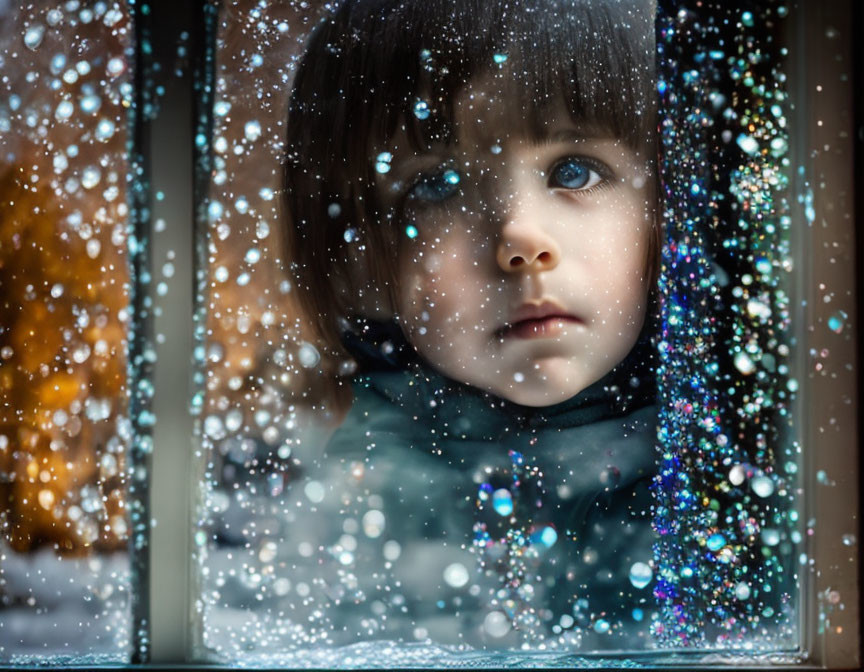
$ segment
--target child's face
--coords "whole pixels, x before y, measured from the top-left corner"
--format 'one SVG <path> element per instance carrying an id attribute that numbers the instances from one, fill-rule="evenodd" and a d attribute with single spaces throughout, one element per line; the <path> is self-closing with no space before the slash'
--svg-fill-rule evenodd
<path id="1" fill-rule="evenodd" d="M 538 143 L 506 125 L 506 100 L 488 84 L 470 87 L 457 101 L 455 143 L 416 155 L 403 137 L 396 137 L 391 170 L 381 176 L 382 193 L 393 201 L 404 197 L 406 232 L 400 266 L 400 283 L 397 309 L 406 335 L 415 348 L 442 374 L 528 406 L 547 406 L 571 398 L 611 370 L 632 349 L 643 324 L 646 309 L 649 234 L 654 213 L 645 159 L 616 138 L 597 136 L 574 125 L 563 106 L 548 127 L 548 140 Z"/>

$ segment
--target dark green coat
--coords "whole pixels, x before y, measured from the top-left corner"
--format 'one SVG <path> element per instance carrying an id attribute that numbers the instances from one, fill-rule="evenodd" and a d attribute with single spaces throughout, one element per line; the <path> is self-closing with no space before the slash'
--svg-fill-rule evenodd
<path id="1" fill-rule="evenodd" d="M 397 342 L 395 354 L 383 355 L 378 342 L 349 342 L 361 369 L 353 382 L 354 402 L 347 417 L 305 476 L 304 493 L 291 535 L 311 554 L 296 558 L 294 578 L 311 586 L 309 598 L 297 613 L 313 621 L 321 642 L 339 645 L 372 639 L 497 648 L 541 647 L 562 652 L 651 648 L 648 628 L 653 612 L 651 497 L 648 489 L 654 472 L 654 408 L 651 404 L 650 370 L 634 353 L 610 375 L 564 403 L 539 409 L 517 405 L 440 376 Z"/>

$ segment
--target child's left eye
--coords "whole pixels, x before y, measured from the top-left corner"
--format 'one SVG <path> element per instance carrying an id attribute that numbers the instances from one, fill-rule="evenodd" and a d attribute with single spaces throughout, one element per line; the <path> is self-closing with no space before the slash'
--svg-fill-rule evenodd
<path id="1" fill-rule="evenodd" d="M 584 158 L 574 157 L 568 157 L 555 164 L 549 174 L 549 188 L 561 188 L 571 190 L 588 190 L 604 181 L 607 177 L 602 169 L 593 162 Z"/>
<path id="2" fill-rule="evenodd" d="M 421 176 L 410 189 L 409 196 L 423 201 L 435 203 L 447 200 L 458 192 L 461 179 L 460 173 L 451 168 L 444 168 L 434 173 Z"/>

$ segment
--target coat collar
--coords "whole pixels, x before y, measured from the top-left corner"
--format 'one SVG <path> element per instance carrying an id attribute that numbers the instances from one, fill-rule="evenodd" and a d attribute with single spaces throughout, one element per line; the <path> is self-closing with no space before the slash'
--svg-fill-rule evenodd
<path id="1" fill-rule="evenodd" d="M 354 385 L 373 391 L 425 425 L 436 427 L 442 439 L 498 441 L 519 433 L 572 428 L 624 415 L 653 402 L 654 392 L 652 349 L 649 340 L 644 334 L 625 360 L 604 377 L 570 399 L 547 407 L 529 407 L 506 400 L 440 374 L 413 349 L 396 323 L 361 320 L 357 329 L 343 333 L 343 344 L 358 364 Z"/>

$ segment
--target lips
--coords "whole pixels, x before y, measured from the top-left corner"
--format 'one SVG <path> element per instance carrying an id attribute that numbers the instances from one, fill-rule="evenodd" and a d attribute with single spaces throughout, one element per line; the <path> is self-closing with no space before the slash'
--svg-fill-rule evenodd
<path id="1" fill-rule="evenodd" d="M 501 338 L 534 338 L 555 337 L 564 331 L 568 324 L 581 324 L 582 320 L 570 313 L 555 301 L 545 300 L 544 301 L 524 304 L 517 309 L 513 314 L 510 321 L 496 331 L 496 335 Z"/>

